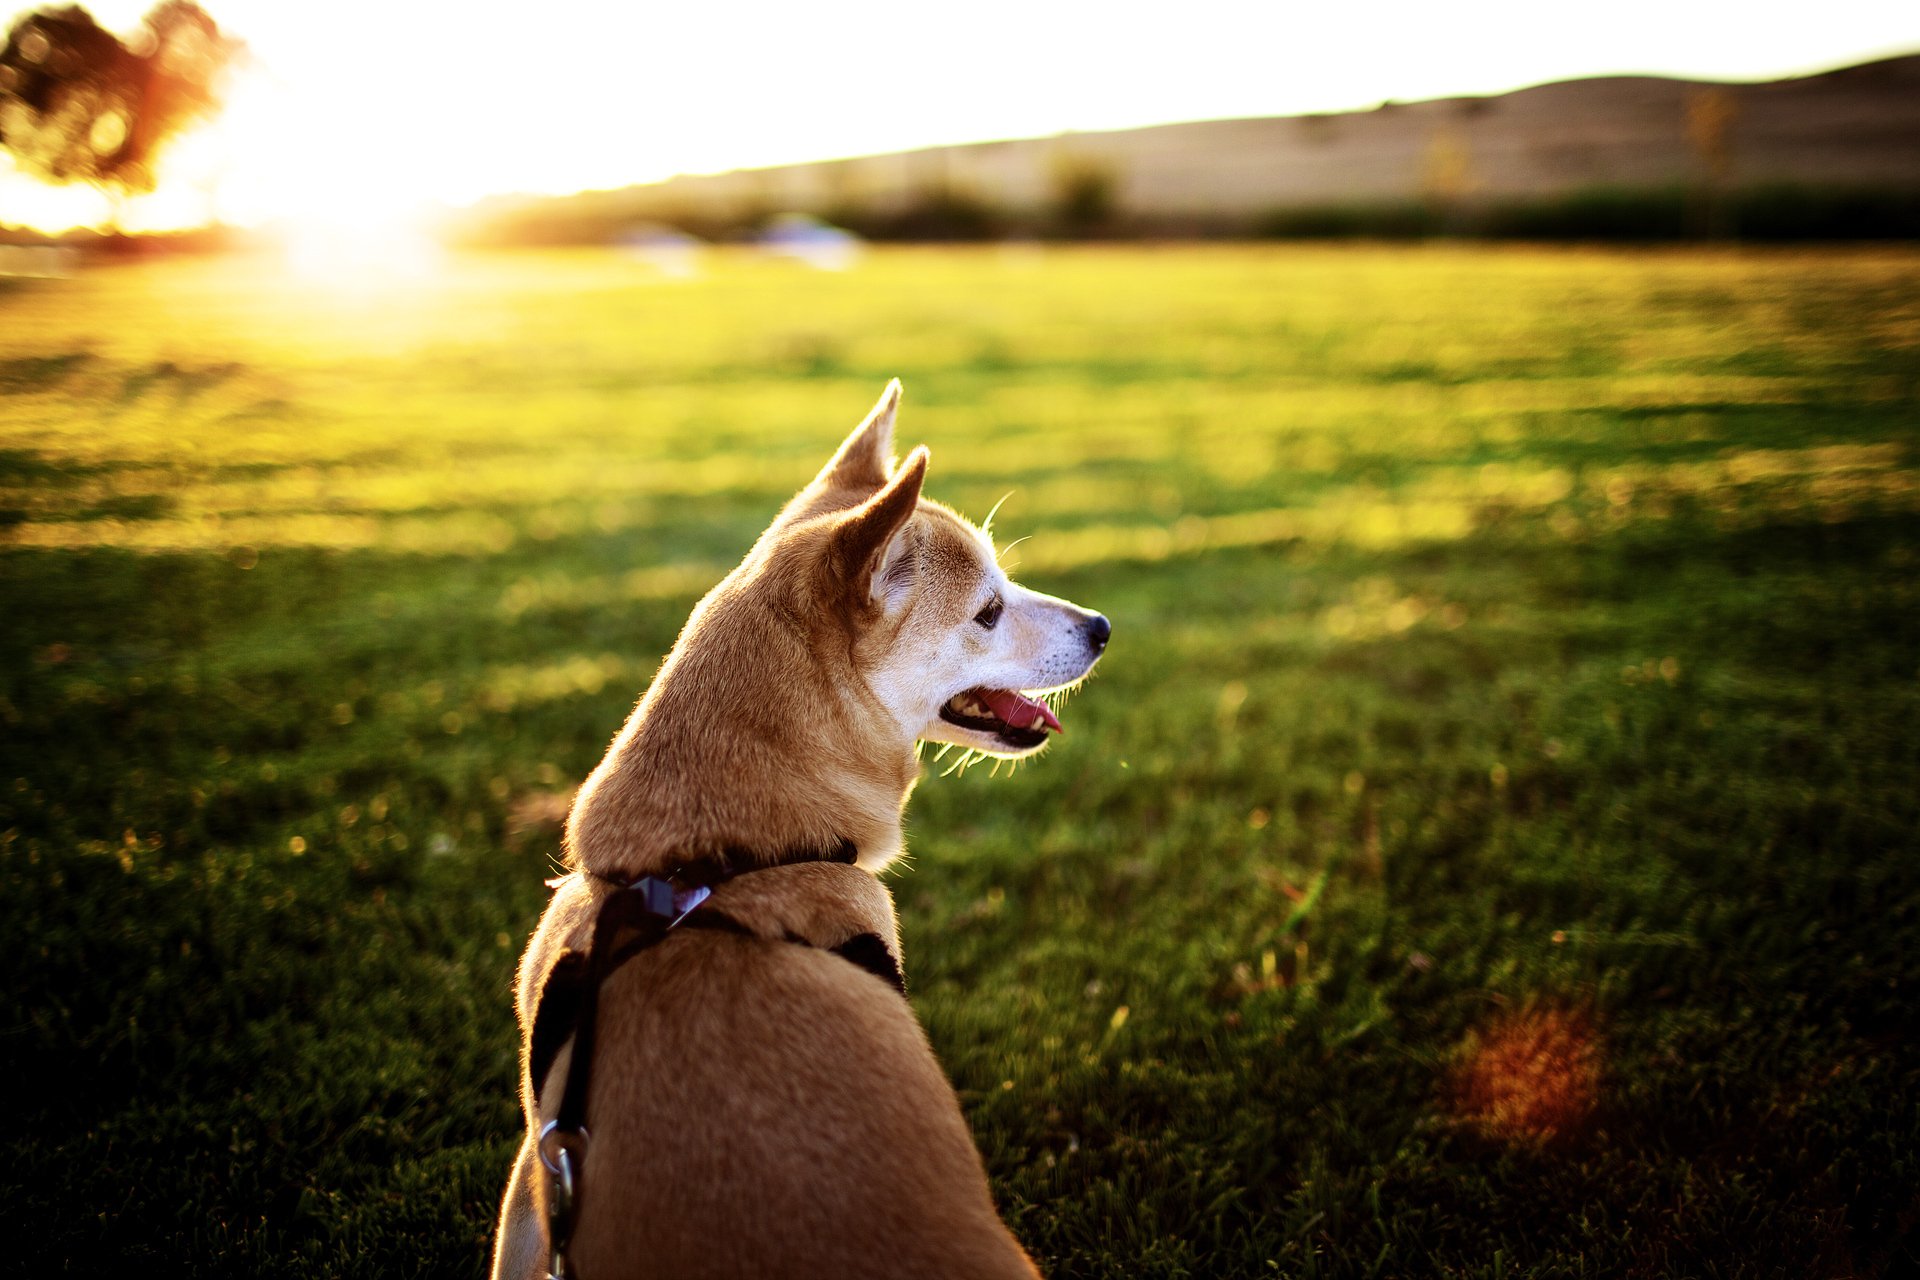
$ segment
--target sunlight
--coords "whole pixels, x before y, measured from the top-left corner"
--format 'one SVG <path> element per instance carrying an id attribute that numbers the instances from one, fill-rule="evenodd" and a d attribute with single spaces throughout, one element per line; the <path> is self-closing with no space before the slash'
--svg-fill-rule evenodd
<path id="1" fill-rule="evenodd" d="M 424 229 L 399 222 L 372 221 L 360 224 L 301 219 L 288 222 L 278 232 L 289 268 L 304 280 L 352 289 L 380 281 L 417 281 L 436 274 L 445 257 L 440 245 Z"/>
<path id="2" fill-rule="evenodd" d="M 352 285 L 383 278 L 416 279 L 437 269 L 440 250 L 427 229 L 431 210 L 416 167 L 377 129 L 357 127 L 352 117 L 314 96 L 299 94 L 268 73 L 256 69 L 243 73 L 233 88 L 229 109 L 209 132 L 215 136 L 206 149 L 219 157 L 217 171 L 208 178 L 217 218 L 225 224 L 266 230 L 284 246 L 290 268 L 311 280 Z"/>
<path id="3" fill-rule="evenodd" d="M 382 279 L 416 279 L 435 270 L 441 253 L 430 231 L 434 208 L 421 168 L 402 142 L 364 106 L 355 109 L 302 89 L 256 63 L 240 69 L 229 88 L 226 108 L 216 119 L 186 131 L 160 154 L 154 191 L 114 199 L 92 185 L 48 185 L 19 172 L 8 158 L 0 157 L 0 191 L 9 221 L 50 230 L 81 226 L 133 234 L 162 233 L 216 224 L 258 232 L 280 244 L 294 273 L 312 280 L 351 287 Z"/>

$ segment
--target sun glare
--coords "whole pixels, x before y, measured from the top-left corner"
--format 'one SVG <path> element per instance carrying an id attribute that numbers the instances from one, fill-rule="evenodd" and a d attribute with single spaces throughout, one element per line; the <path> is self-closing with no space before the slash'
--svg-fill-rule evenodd
<path id="1" fill-rule="evenodd" d="M 225 108 L 217 118 L 187 131 L 161 154 L 154 190 L 125 198 L 118 206 L 100 191 L 84 185 L 52 186 L 0 168 L 9 219 L 52 229 L 79 225 L 139 234 L 165 232 L 216 224 L 245 229 L 283 247 L 289 265 L 303 276 L 354 285 L 367 277 L 415 277 L 434 268 L 440 252 L 428 229 L 434 207 L 418 166 L 381 123 L 295 86 L 257 64 L 242 67 L 229 88 Z"/>
<path id="2" fill-rule="evenodd" d="M 325 279 L 371 274 L 413 276 L 433 269 L 438 252 L 426 229 L 431 207 L 416 170 L 377 131 L 366 132 L 327 103 L 299 93 L 262 71 L 246 73 L 233 88 L 228 109 L 215 129 L 223 169 L 214 179 L 214 215 L 223 223 L 264 231 L 285 247 L 289 262 L 300 274 Z"/>

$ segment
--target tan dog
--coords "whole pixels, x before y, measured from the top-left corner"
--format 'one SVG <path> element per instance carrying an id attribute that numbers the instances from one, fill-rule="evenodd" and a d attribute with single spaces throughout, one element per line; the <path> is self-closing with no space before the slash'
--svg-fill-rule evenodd
<path id="1" fill-rule="evenodd" d="M 738 567 L 698 604 L 663 667 L 573 804 L 566 840 L 573 874 L 561 882 L 520 966 L 517 995 L 523 1038 L 522 1093 L 529 1134 L 504 1197 L 493 1269 L 497 1279 L 542 1276 L 548 1260 L 535 1135 L 555 1116 L 573 1052 L 570 1041 L 539 1081 L 531 1078 L 533 1028 L 543 988 L 563 951 L 587 949 L 597 909 L 622 881 L 721 856 L 764 869 L 718 883 L 708 904 L 746 927 L 746 933 L 676 928 L 600 986 L 578 1213 L 566 1263 L 583 1280 L 623 1277 L 998 1277 L 1036 1274 L 993 1207 L 980 1160 L 952 1090 L 908 1004 L 887 984 L 831 950 L 870 934 L 898 961 L 892 898 L 873 874 L 902 851 L 902 812 L 918 775 L 916 741 L 936 741 L 1006 758 L 1037 752 L 1060 722 L 1029 693 L 1063 689 L 1087 675 L 1108 640 L 1107 619 L 1010 582 L 982 531 L 920 493 L 929 458 L 923 447 L 895 468 L 890 445 L 900 386 L 896 380 L 818 476 L 790 502 Z M 855 864 L 794 860 L 845 842 L 858 850 Z"/>

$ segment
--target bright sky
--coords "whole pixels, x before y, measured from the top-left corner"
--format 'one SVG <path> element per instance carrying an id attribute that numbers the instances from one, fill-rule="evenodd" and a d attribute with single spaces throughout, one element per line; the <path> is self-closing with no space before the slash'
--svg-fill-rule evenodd
<path id="1" fill-rule="evenodd" d="M 1189 0 L 1131 5 L 1110 0 L 984 0 L 936 5 L 856 0 L 785 4 L 585 2 L 506 5 L 489 0 L 334 0 L 315 6 L 279 0 L 202 0 L 221 27 L 247 41 L 260 64 L 237 84 L 224 119 L 165 158 L 161 189 L 129 209 L 131 227 L 190 226 L 214 214 L 241 225 L 290 218 L 352 226 L 382 224 L 434 202 L 463 204 L 489 194 L 617 187 L 667 176 L 962 142 L 1185 120 L 1365 108 L 1384 100 L 1490 93 L 1575 76 L 1632 72 L 1759 80 L 1920 49 L 1920 5 L 1908 0 L 1618 0 L 1604 7 L 1525 0 L 1267 0 Z M 0 156 L 0 220 L 53 227 L 100 222 L 105 202 L 88 188 L 52 189 L 22 178 Z M 96 0 L 88 7 L 111 29 L 130 31 L 153 0 Z"/>

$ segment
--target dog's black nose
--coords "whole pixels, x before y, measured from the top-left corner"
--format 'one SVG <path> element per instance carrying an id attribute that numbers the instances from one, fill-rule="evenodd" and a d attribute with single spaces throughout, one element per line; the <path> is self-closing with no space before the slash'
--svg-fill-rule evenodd
<path id="1" fill-rule="evenodd" d="M 1104 650 L 1111 634 L 1111 626 L 1109 620 L 1103 615 L 1096 614 L 1091 616 L 1085 624 L 1089 645 L 1096 653 Z"/>

